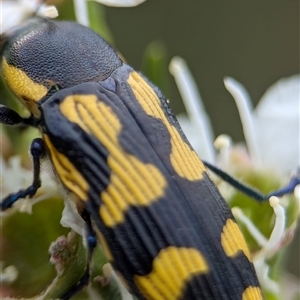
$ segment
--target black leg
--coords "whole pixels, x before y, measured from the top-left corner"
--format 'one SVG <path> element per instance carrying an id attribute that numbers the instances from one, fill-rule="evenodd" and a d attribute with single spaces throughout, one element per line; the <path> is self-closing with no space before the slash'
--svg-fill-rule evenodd
<path id="1" fill-rule="evenodd" d="M 81 217 L 83 218 L 86 223 L 86 238 L 88 250 L 88 265 L 91 261 L 94 249 L 95 248 L 97 244 L 97 240 L 95 231 L 94 231 L 89 213 L 85 209 L 80 212 Z"/>
<path id="2" fill-rule="evenodd" d="M 78 292 L 84 288 L 89 283 L 91 271 L 91 267 L 93 252 L 97 244 L 96 234 L 92 226 L 90 216 L 86 210 L 84 208 L 84 210 L 80 212 L 81 217 L 83 218 L 86 223 L 86 230 L 85 230 L 87 245 L 88 251 L 87 264 L 86 269 L 84 274 L 78 282 L 69 289 L 69 291 L 64 294 L 61 298 L 61 299 L 66 300 L 70 299 L 73 296 Z"/>
<path id="3" fill-rule="evenodd" d="M 45 154 L 45 146 L 43 141 L 41 138 L 37 138 L 32 141 L 30 148 L 30 152 L 32 156 L 33 160 L 33 183 L 27 188 L 19 191 L 19 192 L 11 194 L 4 198 L 0 204 L 0 208 L 3 212 L 4 211 L 9 208 L 17 201 L 20 199 L 25 198 L 28 196 L 31 198 L 34 196 L 38 189 L 41 185 L 40 174 L 40 160 Z"/>

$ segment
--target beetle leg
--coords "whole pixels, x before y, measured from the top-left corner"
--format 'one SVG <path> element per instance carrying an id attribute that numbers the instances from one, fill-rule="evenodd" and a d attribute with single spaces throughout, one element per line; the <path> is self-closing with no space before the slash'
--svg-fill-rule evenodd
<path id="1" fill-rule="evenodd" d="M 88 250 L 88 264 L 91 261 L 94 249 L 96 247 L 97 243 L 96 233 L 93 228 L 92 225 L 90 216 L 88 212 L 84 209 L 79 213 L 81 217 L 82 217 L 86 224 L 86 231 L 85 229 L 86 234 L 86 238 Z"/>
<path id="2" fill-rule="evenodd" d="M 0 204 L 0 208 L 3 212 L 4 211 L 9 208 L 17 201 L 20 199 L 25 198 L 28 196 L 31 198 L 35 195 L 38 189 L 41 185 L 40 172 L 40 160 L 45 154 L 45 146 L 43 141 L 41 138 L 37 138 L 32 141 L 30 148 L 30 152 L 32 156 L 33 162 L 33 181 L 31 185 L 27 188 L 19 191 L 19 192 L 11 194 L 4 198 Z"/>
<path id="3" fill-rule="evenodd" d="M 79 281 L 68 290 L 61 298 L 61 299 L 66 300 L 70 299 L 73 296 L 87 285 L 88 285 L 90 277 L 93 252 L 97 244 L 96 234 L 92 226 L 90 216 L 86 210 L 85 209 L 79 212 L 79 213 L 86 223 L 85 233 L 86 237 L 88 252 L 87 264 L 85 272 Z"/>

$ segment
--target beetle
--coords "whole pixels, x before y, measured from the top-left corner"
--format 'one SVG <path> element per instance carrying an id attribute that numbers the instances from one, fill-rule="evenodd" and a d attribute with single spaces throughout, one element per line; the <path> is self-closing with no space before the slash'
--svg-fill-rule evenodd
<path id="1" fill-rule="evenodd" d="M 204 165 L 187 140 L 161 92 L 147 79 L 124 62 L 114 50 L 95 32 L 77 23 L 50 20 L 43 18 L 32 18 L 1 36 L 0 46 L 1 70 L 5 81 L 10 89 L 31 113 L 30 118 L 23 118 L 8 107 L 0 106 L 0 122 L 9 125 L 24 124 L 38 128 L 43 136 L 33 140 L 29 149 L 33 158 L 34 180 L 30 187 L 8 196 L 2 201 L 1 209 L 6 210 L 21 198 L 32 197 L 40 186 L 40 159 L 45 156 L 51 161 L 56 177 L 76 204 L 79 213 L 88 224 L 87 235 L 98 239 L 108 260 L 126 284 L 130 292 L 139 299 L 160 300 L 186 299 L 259 300 L 263 297 L 246 243 L 228 206 L 209 177 Z M 74 291 L 61 297 L 68 300 Z M 89 245 L 91 252 L 94 246 L 92 241 Z M 87 284 L 86 275 L 82 285 Z"/>

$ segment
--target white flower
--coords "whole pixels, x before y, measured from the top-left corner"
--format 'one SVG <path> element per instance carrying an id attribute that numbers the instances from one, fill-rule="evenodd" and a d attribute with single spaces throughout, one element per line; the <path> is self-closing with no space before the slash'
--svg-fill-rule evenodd
<path id="1" fill-rule="evenodd" d="M 211 127 L 195 83 L 184 61 L 179 58 L 173 58 L 170 64 L 170 72 L 174 75 L 189 117 L 178 117 L 183 130 L 194 148 L 200 157 L 214 164 L 218 163 L 221 168 L 234 174 L 240 168 L 263 171 L 272 170 L 275 177 L 286 179 L 291 174 L 286 174 L 299 166 L 300 138 L 300 75 L 296 75 L 286 79 L 282 79 L 269 88 L 258 104 L 257 108 L 253 110 L 249 95 L 243 86 L 231 78 L 226 78 L 224 82 L 227 89 L 232 95 L 236 102 L 240 114 L 247 147 L 233 145 L 229 136 L 223 135 L 217 138 L 214 146 L 220 151 L 216 159 L 212 145 L 213 138 Z M 280 291 L 278 283 L 269 278 L 269 272 L 268 259 L 280 250 L 287 242 L 294 231 L 297 220 L 286 229 L 286 222 L 285 199 L 279 199 L 275 197 L 271 197 L 268 202 L 273 209 L 275 220 L 272 232 L 268 238 L 264 237 L 250 218 L 238 207 L 233 207 L 232 211 L 236 219 L 245 225 L 249 232 L 260 247 L 259 251 L 254 255 L 253 260 L 261 285 L 266 289 L 276 294 Z M 231 189 L 221 183 L 219 187 L 223 195 L 231 196 Z M 295 191 L 296 200 L 300 198 L 300 185 Z M 211 145 L 205 145 L 208 141 Z"/>
<path id="2" fill-rule="evenodd" d="M 170 73 L 174 76 L 189 117 L 188 119 L 182 115 L 178 116 L 178 120 L 183 130 L 187 136 L 195 150 L 200 156 L 202 158 L 211 162 L 215 162 L 215 154 L 213 146 L 213 133 L 209 118 L 207 115 L 195 82 L 184 60 L 179 57 L 175 57 L 171 60 L 169 68 Z"/>
<path id="3" fill-rule="evenodd" d="M 147 0 L 93 0 L 95 1 L 108 6 L 117 7 L 131 7 L 139 5 Z"/>
<path id="4" fill-rule="evenodd" d="M 20 189 L 24 189 L 29 187 L 32 184 L 33 172 L 34 171 L 23 168 L 21 164 L 21 160 L 19 156 L 10 157 L 7 164 L 4 159 L 0 156 L 0 183 L 1 187 L 0 198 L 1 200 L 9 194 L 18 192 Z M 14 212 L 16 209 L 22 212 L 32 213 L 32 206 L 37 203 L 52 196 L 56 195 L 58 190 L 51 177 L 46 170 L 42 169 L 41 172 L 41 176 L 42 186 L 38 190 L 35 196 L 32 198 L 21 199 L 16 202 L 13 207 L 15 209 L 9 209 L 2 214 L 7 215 Z"/>
<path id="5" fill-rule="evenodd" d="M 300 75 L 295 75 L 288 78 L 281 79 L 269 88 L 263 96 L 255 110 L 252 109 L 250 98 L 243 86 L 235 80 L 231 78 L 225 78 L 224 82 L 226 87 L 236 101 L 240 114 L 249 153 L 252 160 L 256 165 L 266 167 L 285 175 L 298 167 L 300 162 L 300 128 L 299 124 L 300 120 Z"/>
<path id="6" fill-rule="evenodd" d="M 34 14 L 44 17 L 49 18 L 55 18 L 58 16 L 58 12 L 55 6 L 49 5 L 44 4 L 42 0 L 2 0 L 0 3 L 0 34 L 1 34 L 13 27 L 18 25 L 30 17 Z M 89 26 L 89 21 L 88 12 L 86 4 L 86 1 L 92 1 L 90 0 L 74 0 L 74 5 L 76 18 L 79 23 L 85 26 Z M 136 6 L 146 1 L 147 0 L 93 0 L 104 5 L 118 7 L 131 7 Z"/>
<path id="7" fill-rule="evenodd" d="M 1 34 L 13 27 L 20 24 L 23 21 L 30 17 L 35 11 L 38 15 L 51 18 L 55 18 L 57 15 L 57 9 L 53 6 L 49 6 L 42 4 L 40 0 L 16 0 L 12 1 L 6 0 L 2 0 L 0 3 L 0 34 Z"/>
<path id="8" fill-rule="evenodd" d="M 90 22 L 89 21 L 88 11 L 87 6 L 87 1 L 93 1 L 91 0 L 73 0 L 74 5 L 74 9 L 77 22 L 87 27 L 89 27 Z M 107 6 L 118 7 L 131 7 L 136 6 L 146 1 L 147 0 L 92 0 L 94 1 L 102 4 Z"/>
<path id="9" fill-rule="evenodd" d="M 269 267 L 266 261 L 267 260 L 275 255 L 280 249 L 281 244 L 284 239 L 286 234 L 285 229 L 285 223 L 286 221 L 284 208 L 279 204 L 279 198 L 272 196 L 269 201 L 270 205 L 273 209 L 276 217 L 274 226 L 270 237 L 267 240 L 259 231 L 248 217 L 244 215 L 242 210 L 236 207 L 232 207 L 232 212 L 236 219 L 243 223 L 261 248 L 253 257 L 253 263 L 255 267 L 259 281 L 264 288 L 272 292 L 277 294 L 280 290 L 279 286 L 276 282 L 269 278 Z"/>
<path id="10" fill-rule="evenodd" d="M 231 78 L 224 78 L 225 86 L 232 95 L 236 103 L 239 110 L 248 151 L 252 164 L 258 167 L 268 168 L 276 171 L 277 173 L 287 175 L 298 167 L 300 162 L 300 128 L 299 124 L 300 120 L 300 75 L 295 75 L 288 78 L 281 79 L 269 88 L 263 96 L 255 110 L 253 110 L 250 98 L 247 92 L 243 86 L 235 80 Z M 215 161 L 215 154 L 212 146 L 213 136 L 211 126 L 195 83 L 185 63 L 182 59 L 175 57 L 170 64 L 170 71 L 174 76 L 188 113 L 188 117 L 180 115 L 178 119 L 184 131 L 194 148 L 201 158 L 214 163 Z"/>
<path id="11" fill-rule="evenodd" d="M 82 218 L 78 213 L 74 202 L 65 195 L 64 198 L 65 199 L 64 204 L 64 209 L 62 213 L 62 217 L 60 222 L 63 227 L 71 228 L 85 239 L 86 235 L 86 231 L 85 222 Z"/>

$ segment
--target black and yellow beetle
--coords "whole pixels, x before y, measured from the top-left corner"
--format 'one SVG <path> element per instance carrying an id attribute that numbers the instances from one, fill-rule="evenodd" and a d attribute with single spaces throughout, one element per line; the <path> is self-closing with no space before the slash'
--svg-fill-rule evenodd
<path id="1" fill-rule="evenodd" d="M 34 18 L 1 36 L 0 48 L 2 74 L 8 86 L 31 113 L 30 118 L 23 118 L 7 107 L 0 106 L 0 122 L 9 125 L 27 124 L 38 128 L 43 136 L 34 140 L 31 145 L 34 167 L 34 180 L 31 186 L 5 198 L 0 207 L 4 211 L 20 198 L 33 195 L 40 186 L 40 158 L 45 155 L 52 162 L 54 173 L 77 206 L 79 213 L 88 224 L 90 236 L 95 233 L 109 261 L 128 286 L 129 291 L 139 299 L 166 300 L 185 299 L 258 300 L 263 298 L 246 243 L 226 203 L 209 177 L 204 166 L 185 137 L 161 92 L 140 74 L 124 63 L 115 51 L 98 35 L 89 29 L 76 23 L 53 21 L 41 18 Z M 67 300 L 71 294 L 62 297 Z"/>

